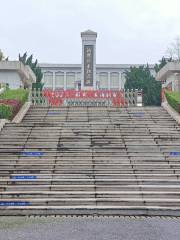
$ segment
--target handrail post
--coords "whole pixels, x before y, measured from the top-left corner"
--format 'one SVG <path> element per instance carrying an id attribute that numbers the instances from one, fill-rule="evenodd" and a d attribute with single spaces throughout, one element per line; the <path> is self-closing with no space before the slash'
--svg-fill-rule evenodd
<path id="1" fill-rule="evenodd" d="M 142 89 L 138 91 L 137 94 L 137 106 L 138 106 L 142 107 L 143 105 L 142 91 Z"/>

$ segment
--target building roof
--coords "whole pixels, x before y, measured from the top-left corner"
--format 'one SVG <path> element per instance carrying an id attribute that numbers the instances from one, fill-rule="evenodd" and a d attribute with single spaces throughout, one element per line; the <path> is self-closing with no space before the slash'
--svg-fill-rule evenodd
<path id="1" fill-rule="evenodd" d="M 96 35 L 97 37 L 97 32 L 95 32 L 93 31 L 89 29 L 83 32 L 81 32 L 81 36 L 86 35 Z"/>
<path id="2" fill-rule="evenodd" d="M 99 69 L 129 69 L 131 67 L 135 67 L 144 66 L 142 65 L 146 66 L 146 64 L 96 64 L 96 68 Z M 42 69 L 45 68 L 77 68 L 81 69 L 81 64 L 57 64 L 53 63 L 55 64 L 47 63 L 40 63 L 39 65 Z M 151 64 L 149 66 L 150 69 L 153 69 L 155 65 Z"/>

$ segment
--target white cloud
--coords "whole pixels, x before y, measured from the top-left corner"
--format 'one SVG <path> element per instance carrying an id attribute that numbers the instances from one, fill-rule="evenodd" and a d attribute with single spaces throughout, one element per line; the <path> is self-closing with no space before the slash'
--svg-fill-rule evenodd
<path id="1" fill-rule="evenodd" d="M 160 57 L 164 54 L 169 43 L 173 40 L 175 36 L 180 35 L 180 13 L 179 15 L 180 4 L 179 0 L 173 0 L 169 1 L 165 0 L 108 0 L 31 0 L 27 1 L 21 0 L 0 0 L 1 12 L 0 31 L 1 29 L 0 40 L 0 47 L 6 55 L 9 55 L 11 59 L 17 58 L 19 52 L 27 51 L 34 54 L 42 62 L 81 63 L 81 45 L 80 32 L 89 28 L 98 32 L 97 47 L 97 61 L 100 63 L 130 63 L 157 62 Z"/>

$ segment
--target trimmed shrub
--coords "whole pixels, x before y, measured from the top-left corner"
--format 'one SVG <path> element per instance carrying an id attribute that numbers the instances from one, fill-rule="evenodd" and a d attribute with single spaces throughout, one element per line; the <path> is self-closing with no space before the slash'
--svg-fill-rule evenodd
<path id="1" fill-rule="evenodd" d="M 169 105 L 173 108 L 179 113 L 180 113 L 180 92 L 173 92 L 165 91 L 165 95 Z"/>
<path id="2" fill-rule="evenodd" d="M 1 104 L 0 105 L 0 119 L 11 119 L 12 117 L 12 107 L 7 105 Z"/>

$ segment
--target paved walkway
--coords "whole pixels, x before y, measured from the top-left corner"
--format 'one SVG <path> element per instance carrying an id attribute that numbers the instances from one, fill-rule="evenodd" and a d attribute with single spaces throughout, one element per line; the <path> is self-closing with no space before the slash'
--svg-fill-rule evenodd
<path id="1" fill-rule="evenodd" d="M 110 218 L 97 217 L 93 218 L 93 217 L 47 217 L 26 218 L 22 217 L 0 217 L 0 240 L 70 240 L 122 240 L 180 240 L 180 219 L 172 219 L 150 218 L 132 218 L 126 217 L 116 218 L 108 217 Z"/>

